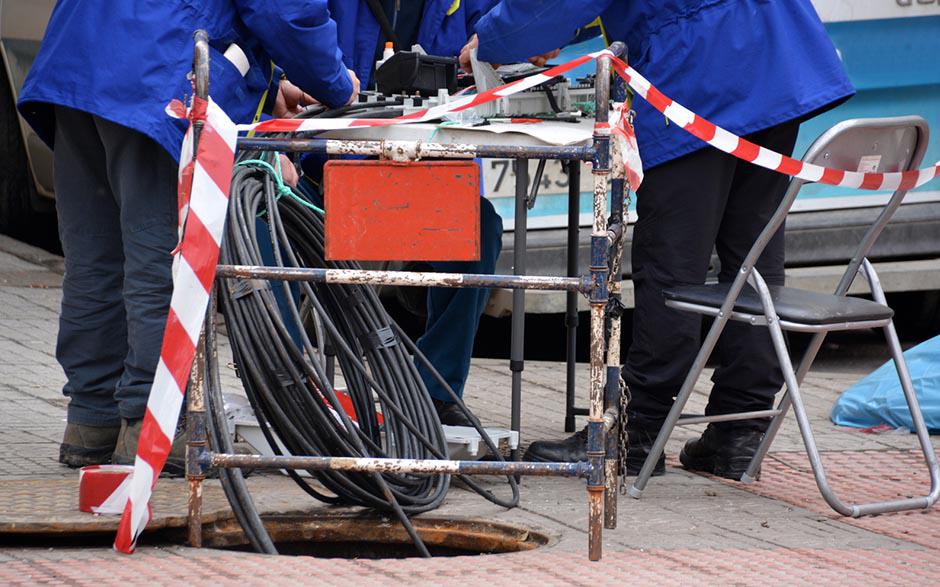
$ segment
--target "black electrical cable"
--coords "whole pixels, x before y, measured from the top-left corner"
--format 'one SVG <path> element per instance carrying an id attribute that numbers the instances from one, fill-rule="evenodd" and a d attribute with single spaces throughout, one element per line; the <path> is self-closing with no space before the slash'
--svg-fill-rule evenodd
<path id="1" fill-rule="evenodd" d="M 282 454 L 274 434 L 290 454 L 305 455 L 423 459 L 447 459 L 447 446 L 437 414 L 409 353 L 430 365 L 387 314 L 370 286 L 299 283 L 293 290 L 288 283 L 223 278 L 220 282 L 222 305 L 238 371 L 265 438 L 276 454 Z M 270 241 L 276 265 L 357 269 L 356 263 L 327 261 L 324 252 L 325 230 L 321 213 L 299 193 L 279 185 L 269 168 L 257 162 L 260 154 L 244 154 L 233 176 L 228 221 L 221 256 L 223 264 L 262 265 L 261 243 Z M 329 504 L 349 504 L 394 511 L 424 556 L 428 554 L 407 516 L 439 507 L 449 487 L 449 476 L 348 473 L 327 470 L 310 472 L 326 492 L 291 470 L 291 478 L 310 495 Z M 225 476 L 226 493 L 238 500 L 237 514 L 256 549 L 268 552 L 265 533 L 243 483 Z M 331 346 L 344 377 L 355 421 L 347 414 L 333 388 L 331 375 L 320 361 L 318 349 Z M 463 482 L 492 502 L 508 508 L 518 504 L 518 486 L 513 476 L 507 476 L 513 496 L 504 501 L 465 476 Z M 296 298 L 298 292 L 323 326 L 322 339 L 310 340 Z M 388 101 L 349 109 L 363 115 L 388 116 Z M 212 402 L 216 441 L 224 451 L 232 448 L 219 438 L 221 425 L 218 402 Z M 496 459 L 502 459 L 497 447 L 460 401 Z M 432 366 L 431 370 L 455 400 L 460 400 Z M 287 326 L 291 321 L 301 340 L 299 346 Z M 281 307 L 274 295 L 275 286 L 283 292 Z M 376 402 L 385 420 L 381 426 L 376 415 Z M 259 226 L 265 230 L 266 238 L 258 233 Z"/>

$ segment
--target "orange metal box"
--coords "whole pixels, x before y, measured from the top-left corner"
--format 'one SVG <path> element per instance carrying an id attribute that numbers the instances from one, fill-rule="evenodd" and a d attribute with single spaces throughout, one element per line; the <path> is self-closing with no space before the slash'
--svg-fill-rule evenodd
<path id="1" fill-rule="evenodd" d="M 326 216 L 326 258 L 332 260 L 348 260 L 367 261 L 398 260 L 409 261 L 478 260 L 480 256 L 480 169 L 474 161 L 393 162 L 368 160 L 362 161 L 336 161 L 327 162 L 324 169 L 324 193 Z"/>

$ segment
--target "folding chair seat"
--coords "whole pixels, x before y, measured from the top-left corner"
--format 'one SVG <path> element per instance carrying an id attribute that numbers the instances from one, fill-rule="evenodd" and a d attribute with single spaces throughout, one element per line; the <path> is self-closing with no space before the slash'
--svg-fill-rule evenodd
<path id="1" fill-rule="evenodd" d="M 628 493 L 639 499 L 675 426 L 770 417 L 771 422 L 741 482 L 755 482 L 761 464 L 789 408 L 793 409 L 819 491 L 831 507 L 843 515 L 857 516 L 931 507 L 940 495 L 940 470 L 919 406 L 883 290 L 867 255 L 903 200 L 907 190 L 895 190 L 863 238 L 832 296 L 783 286 L 768 286 L 754 265 L 766 246 L 782 224 L 805 180 L 794 178 L 776 211 L 751 248 L 733 282 L 675 287 L 663 291 L 667 307 L 715 317 L 712 325 L 641 470 Z M 900 380 L 931 481 L 929 492 L 921 496 L 862 504 L 847 504 L 837 497 L 829 485 L 799 388 L 829 331 L 882 328 Z M 767 328 L 786 383 L 776 409 L 713 416 L 687 415 L 681 413 L 728 320 L 744 321 L 755 327 Z M 917 116 L 850 120 L 839 123 L 818 138 L 803 157 L 805 162 L 852 171 L 877 160 L 877 173 L 917 170 L 926 149 L 929 133 L 926 121 Z M 783 330 L 815 333 L 796 370 L 791 362 Z M 867 281 L 873 301 L 845 296 L 858 274 Z"/>
<path id="2" fill-rule="evenodd" d="M 858 298 L 832 295 L 781 286 L 768 285 L 774 307 L 784 330 L 805 331 L 868 328 L 885 325 L 893 316 L 894 310 L 876 302 Z M 663 290 L 667 306 L 713 316 L 717 315 L 730 289 L 731 283 L 685 286 Z M 747 284 L 735 302 L 731 319 L 759 323 L 763 321 L 763 309 L 759 294 Z"/>

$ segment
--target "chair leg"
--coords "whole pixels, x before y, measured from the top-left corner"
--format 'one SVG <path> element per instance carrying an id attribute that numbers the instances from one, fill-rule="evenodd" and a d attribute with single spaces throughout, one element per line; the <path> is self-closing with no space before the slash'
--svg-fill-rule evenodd
<path id="1" fill-rule="evenodd" d="M 716 318 L 711 327 L 696 358 L 687 375 L 670 411 L 667 416 L 639 473 L 627 493 L 635 499 L 639 499 L 651 476 L 657 461 L 664 451 L 665 445 L 674 429 L 702 371 L 728 321 L 728 313 L 724 317 Z"/>
<path id="2" fill-rule="evenodd" d="M 853 505 L 846 504 L 835 494 L 828 482 L 807 414 L 802 399 L 797 378 L 788 354 L 782 330 L 772 304 L 769 291 L 759 274 L 756 278 L 757 291 L 761 297 L 773 343 L 784 375 L 790 399 L 812 468 L 817 486 L 827 503 L 840 514 L 853 517 L 913 509 L 921 509 L 929 507 L 936 501 L 938 491 L 936 460 L 928 438 L 925 452 L 931 476 L 931 493 L 927 496 L 896 500 Z M 892 351 L 900 371 L 907 372 L 903 357 L 900 353 L 900 347 L 897 343 Z M 909 405 L 914 406 L 912 413 L 916 412 L 915 423 L 918 415 L 922 426 L 923 421 L 910 385 Z M 893 332 L 893 325 L 889 325 L 889 329 Z M 909 375 L 906 382 L 910 384 Z M 894 342 L 898 342 L 895 335 Z"/>
<path id="3" fill-rule="evenodd" d="M 762 462 L 769 450 L 791 406 L 788 389 L 785 385 L 777 407 L 781 411 L 771 421 L 746 472 L 742 477 L 741 482 L 749 484 L 756 481 Z M 811 340 L 800 362 L 796 375 L 796 381 L 798 385 L 802 384 L 824 341 L 827 333 L 823 332 L 815 335 Z"/>
<path id="4" fill-rule="evenodd" d="M 931 490 L 927 497 L 927 507 L 935 503 L 940 495 L 940 472 L 938 468 L 937 457 L 930 440 L 928 431 L 917 398 L 893 321 L 890 321 L 884 328 L 887 344 L 892 356 L 912 419 L 914 430 L 917 435 L 931 478 Z M 874 300 L 883 305 L 887 305 L 886 299 L 877 274 L 867 258 L 862 261 L 861 272 L 870 284 Z"/>

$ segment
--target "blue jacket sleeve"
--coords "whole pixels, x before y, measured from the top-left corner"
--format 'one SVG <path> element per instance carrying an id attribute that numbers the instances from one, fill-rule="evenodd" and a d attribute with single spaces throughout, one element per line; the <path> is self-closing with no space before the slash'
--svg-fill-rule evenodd
<path id="1" fill-rule="evenodd" d="M 470 35 L 474 33 L 477 24 L 482 17 L 495 6 L 498 4 L 498 0 L 463 0 L 466 4 L 466 13 L 465 18 L 467 29 Z"/>
<path id="2" fill-rule="evenodd" d="M 290 80 L 321 102 L 331 107 L 336 107 L 345 104 L 353 90 L 338 44 L 335 22 L 331 19 L 326 0 L 237 0 L 239 14 L 243 21 L 273 59 L 285 72 Z"/>
<path id="3" fill-rule="evenodd" d="M 576 34 L 578 29 L 589 23 L 605 10 L 612 0 L 502 0 L 477 22 L 475 29 L 479 39 L 478 53 L 481 60 L 497 63 L 506 63 L 522 61 L 534 55 L 538 55 L 566 45 Z"/>

